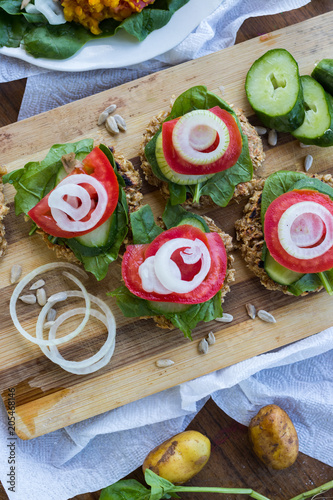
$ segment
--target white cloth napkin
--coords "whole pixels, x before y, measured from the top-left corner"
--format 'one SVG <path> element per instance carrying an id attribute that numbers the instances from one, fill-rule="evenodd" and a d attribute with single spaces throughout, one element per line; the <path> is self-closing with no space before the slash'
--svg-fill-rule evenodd
<path id="1" fill-rule="evenodd" d="M 333 374 L 333 353 L 332 349 L 333 327 L 325 331 L 275 352 L 259 356 L 95 417 L 30 441 L 15 440 L 15 492 L 10 491 L 10 446 L 13 441 L 8 429 L 8 419 L 4 406 L 0 404 L 0 479 L 11 500 L 66 500 L 78 494 L 97 490 L 118 480 L 139 466 L 148 452 L 156 445 L 186 427 L 210 396 L 229 416 L 246 425 L 259 408 L 270 403 L 275 403 L 284 408 L 292 419 L 299 435 L 301 451 L 333 466 Z M 306 4 L 309 0 L 224 0 L 216 11 L 199 25 L 179 46 L 156 59 L 125 69 L 92 71 L 72 74 L 47 71 L 0 55 L 0 82 L 29 76 L 20 114 L 21 119 L 106 89 L 174 64 L 219 50 L 233 43 L 238 29 L 246 18 L 294 9 Z"/>

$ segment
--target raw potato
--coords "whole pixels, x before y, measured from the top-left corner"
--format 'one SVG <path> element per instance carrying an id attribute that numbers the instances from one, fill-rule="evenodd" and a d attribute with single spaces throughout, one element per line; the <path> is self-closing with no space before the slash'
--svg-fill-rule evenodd
<path id="1" fill-rule="evenodd" d="M 196 431 L 185 431 L 174 436 L 152 450 L 145 459 L 142 467 L 144 472 L 148 468 L 161 477 L 175 484 L 181 484 L 187 482 L 202 469 L 207 462 L 210 456 L 211 447 L 210 440 L 202 434 Z"/>
<path id="2" fill-rule="evenodd" d="M 284 469 L 290 466 L 295 462 L 298 455 L 299 446 L 297 433 L 292 422 L 286 412 L 277 405 L 272 404 L 263 407 L 251 421 L 249 427 L 249 436 L 254 452 L 265 465 L 274 469 Z"/>

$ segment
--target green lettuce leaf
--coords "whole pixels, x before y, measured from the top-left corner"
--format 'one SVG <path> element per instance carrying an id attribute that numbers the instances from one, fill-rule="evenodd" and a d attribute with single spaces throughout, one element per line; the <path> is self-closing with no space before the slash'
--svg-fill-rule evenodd
<path id="1" fill-rule="evenodd" d="M 216 106 L 226 110 L 234 116 L 242 136 L 243 145 L 241 154 L 236 164 L 232 167 L 222 172 L 217 173 L 205 182 L 195 185 L 182 186 L 171 182 L 164 176 L 159 167 L 157 162 L 155 153 L 157 136 L 161 133 L 161 128 L 146 146 L 145 151 L 146 158 L 150 164 L 154 174 L 160 179 L 169 183 L 170 199 L 173 205 L 185 202 L 187 193 L 191 195 L 194 201 L 198 202 L 201 195 L 205 195 L 209 196 L 218 205 L 222 207 L 226 206 L 232 197 L 237 184 L 251 180 L 253 173 L 253 165 L 249 154 L 247 137 L 242 131 L 241 127 L 233 109 L 224 101 L 214 94 L 208 91 L 205 86 L 196 86 L 189 89 L 178 97 L 174 103 L 171 112 L 166 121 L 176 118 L 196 109 L 209 109 Z"/>

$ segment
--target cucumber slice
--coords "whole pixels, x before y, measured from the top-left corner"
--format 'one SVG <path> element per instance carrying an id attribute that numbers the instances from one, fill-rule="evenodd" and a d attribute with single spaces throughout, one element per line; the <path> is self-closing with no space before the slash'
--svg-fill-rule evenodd
<path id="1" fill-rule="evenodd" d="M 191 225 L 203 231 L 204 232 L 210 232 L 210 231 L 207 225 L 203 219 L 202 220 L 200 216 L 195 216 L 195 214 L 190 214 L 192 215 L 187 217 L 185 216 L 178 224 L 178 226 L 182 225 L 187 224 Z"/>
<path id="2" fill-rule="evenodd" d="M 333 99 L 314 78 L 307 75 L 301 77 L 304 95 L 305 118 L 303 124 L 297 129 L 292 132 L 293 136 L 305 144 L 315 145 L 323 147 L 328 147 L 333 145 Z"/>
<path id="3" fill-rule="evenodd" d="M 109 234 L 112 221 L 112 215 L 101 225 L 94 230 L 84 235 L 75 238 L 81 245 L 89 247 L 102 247 L 107 245 L 109 238 Z"/>
<path id="4" fill-rule="evenodd" d="M 319 83 L 322 85 L 326 92 L 333 95 L 333 59 L 322 59 L 316 66 L 312 72 L 311 76 Z"/>
<path id="5" fill-rule="evenodd" d="M 65 239 L 66 245 L 70 247 L 74 252 L 78 252 L 84 256 L 90 257 L 99 255 L 109 248 L 112 243 L 115 239 L 117 230 L 117 221 L 113 214 L 110 218 L 97 228 L 89 233 L 75 238 Z"/>
<path id="6" fill-rule="evenodd" d="M 147 301 L 150 307 L 156 312 L 163 314 L 173 313 L 177 313 L 185 311 L 191 307 L 191 304 L 184 304 L 168 302 L 148 301 Z"/>
<path id="7" fill-rule="evenodd" d="M 302 124 L 305 115 L 303 105 L 303 92 L 297 63 L 290 53 L 284 49 L 271 49 L 254 62 L 247 74 L 245 86 L 246 93 L 251 106 L 264 125 L 270 128 L 283 132 L 289 132 L 296 129 Z"/>
<path id="8" fill-rule="evenodd" d="M 162 140 L 162 133 L 160 133 L 156 140 L 155 152 L 156 160 L 160 169 L 162 173 L 168 180 L 177 184 L 186 185 L 190 185 L 197 184 L 203 182 L 211 177 L 216 174 L 202 175 L 188 175 L 180 174 L 171 169 L 166 160 L 163 153 Z"/>
<path id="9" fill-rule="evenodd" d="M 273 259 L 273 258 L 267 249 L 264 266 L 265 271 L 272 280 L 282 285 L 289 285 L 299 280 L 303 275 L 302 273 L 298 273 L 290 270 L 281 265 Z"/>

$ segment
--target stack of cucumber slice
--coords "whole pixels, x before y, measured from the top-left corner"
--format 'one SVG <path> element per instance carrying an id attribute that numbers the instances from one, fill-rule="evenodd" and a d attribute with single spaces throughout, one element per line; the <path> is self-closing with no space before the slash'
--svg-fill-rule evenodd
<path id="1" fill-rule="evenodd" d="M 270 50 L 254 62 L 247 74 L 245 88 L 248 99 L 253 109 L 265 126 L 281 132 L 289 132 L 304 144 L 326 147 L 333 145 L 333 99 L 331 95 L 333 91 L 333 59 L 325 59 L 318 63 L 311 75 L 300 76 L 297 62 L 287 50 L 281 48 Z"/>

